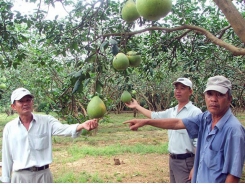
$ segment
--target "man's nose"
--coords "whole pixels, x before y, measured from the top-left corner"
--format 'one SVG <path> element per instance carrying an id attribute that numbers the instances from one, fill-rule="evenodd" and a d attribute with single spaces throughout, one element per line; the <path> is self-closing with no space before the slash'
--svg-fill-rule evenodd
<path id="1" fill-rule="evenodd" d="M 210 98 L 212 101 L 217 101 L 218 100 L 218 96 L 216 95 L 211 95 Z"/>

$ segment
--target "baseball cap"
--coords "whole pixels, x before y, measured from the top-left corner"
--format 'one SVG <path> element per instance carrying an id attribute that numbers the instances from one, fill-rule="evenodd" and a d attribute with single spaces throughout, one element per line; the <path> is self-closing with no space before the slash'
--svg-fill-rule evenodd
<path id="1" fill-rule="evenodd" d="M 174 82 L 173 83 L 174 86 L 176 83 L 181 83 L 185 85 L 186 86 L 190 86 L 188 87 L 192 88 L 192 83 L 189 79 L 185 78 L 179 78 Z"/>
<path id="2" fill-rule="evenodd" d="M 24 88 L 18 88 L 16 89 L 12 92 L 11 99 L 11 104 L 13 104 L 15 100 L 19 100 L 24 97 L 24 96 L 29 95 L 33 98 L 35 97 L 30 93 L 30 91 Z"/>
<path id="3" fill-rule="evenodd" d="M 206 88 L 204 92 L 205 93 L 207 91 L 212 90 L 217 91 L 223 94 L 225 94 L 228 90 L 229 89 L 231 90 L 232 85 L 231 84 L 230 79 L 229 81 L 226 77 L 222 76 L 213 76 L 215 77 L 210 77 L 207 82 Z"/>

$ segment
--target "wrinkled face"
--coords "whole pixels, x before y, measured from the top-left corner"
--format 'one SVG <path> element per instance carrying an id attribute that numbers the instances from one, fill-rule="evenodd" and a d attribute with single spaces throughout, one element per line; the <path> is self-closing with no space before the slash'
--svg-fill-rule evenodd
<path id="1" fill-rule="evenodd" d="M 188 86 L 186 86 L 181 83 L 176 83 L 175 86 L 174 91 L 174 95 L 177 101 L 178 100 L 180 102 L 185 102 L 189 101 L 189 98 L 192 94 L 192 89 Z"/>
<path id="2" fill-rule="evenodd" d="M 227 94 L 229 93 L 223 94 L 222 93 L 215 91 L 212 90 L 205 92 L 205 100 L 208 111 L 213 115 L 222 116 L 224 115 L 230 106 L 230 105 L 232 98 L 232 97 Z"/>
<path id="3" fill-rule="evenodd" d="M 31 113 L 33 110 L 33 98 L 31 96 L 27 95 L 28 96 L 25 96 L 19 100 L 15 100 L 15 102 L 11 105 L 12 109 L 18 113 L 20 115 L 25 115 Z"/>

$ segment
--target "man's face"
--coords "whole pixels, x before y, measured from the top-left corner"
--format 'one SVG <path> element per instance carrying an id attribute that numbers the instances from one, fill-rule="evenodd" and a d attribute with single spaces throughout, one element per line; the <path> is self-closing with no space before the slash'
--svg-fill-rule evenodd
<path id="1" fill-rule="evenodd" d="M 224 94 L 221 93 L 216 91 L 211 90 L 206 92 L 205 93 L 205 100 L 208 111 L 213 115 L 222 116 L 224 115 L 230 106 L 230 104 L 232 99 L 231 95 L 229 98 L 228 93 Z"/>
<path id="2" fill-rule="evenodd" d="M 15 100 L 14 104 L 11 105 L 12 109 L 16 111 L 19 115 L 25 115 L 31 113 L 33 110 L 33 98 L 31 96 L 27 95 L 28 96 L 25 96 L 19 100 Z"/>
<path id="3" fill-rule="evenodd" d="M 184 102 L 189 101 L 189 97 L 190 97 L 192 93 L 192 89 L 188 86 L 186 86 L 181 83 L 177 83 L 175 84 L 174 95 L 177 101 L 178 100 L 180 102 Z"/>

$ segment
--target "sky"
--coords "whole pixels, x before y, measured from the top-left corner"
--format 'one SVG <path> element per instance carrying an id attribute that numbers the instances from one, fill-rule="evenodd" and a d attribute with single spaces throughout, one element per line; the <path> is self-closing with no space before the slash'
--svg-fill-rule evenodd
<path id="1" fill-rule="evenodd" d="M 27 0 L 15 0 L 14 3 L 14 8 L 13 6 L 12 10 L 16 10 L 24 14 L 32 14 L 32 12 L 37 6 L 36 4 L 28 2 L 25 1 Z M 54 6 L 49 6 L 49 9 L 48 14 L 46 18 L 46 19 L 53 20 L 57 14 L 58 16 L 59 14 L 59 18 L 64 18 L 67 14 L 67 13 L 62 6 L 63 5 L 59 2 L 55 2 L 55 8 L 52 7 Z M 46 9 L 47 11 L 48 9 L 48 8 Z"/>
<path id="2" fill-rule="evenodd" d="M 19 11 L 24 14 L 32 14 L 33 9 L 34 9 L 38 6 L 34 3 L 26 2 L 31 0 L 12 0 L 13 3 L 14 1 L 14 5 L 13 10 L 15 10 Z M 61 3 L 59 2 L 55 2 L 55 8 L 52 7 L 54 6 L 49 6 L 49 10 L 46 19 L 51 20 L 53 20 L 57 14 L 58 15 L 60 16 L 57 18 L 63 18 L 68 14 L 64 9 Z M 125 0 L 114 0 L 117 1 L 123 2 Z M 67 8 L 67 11 L 69 11 L 69 7 L 65 7 Z M 86 0 L 89 1 L 91 0 Z M 44 6 L 43 4 L 42 7 Z M 81 0 L 83 1 L 85 0 Z M 48 8 L 47 9 L 48 11 Z"/>

